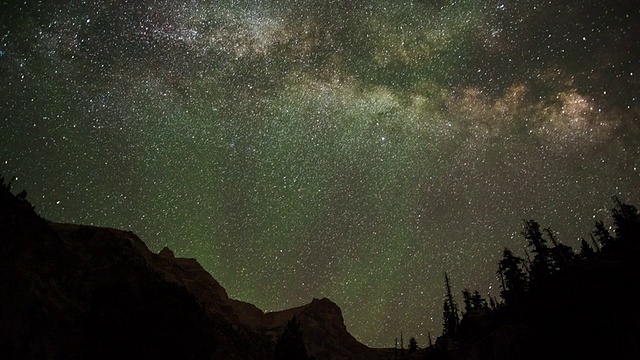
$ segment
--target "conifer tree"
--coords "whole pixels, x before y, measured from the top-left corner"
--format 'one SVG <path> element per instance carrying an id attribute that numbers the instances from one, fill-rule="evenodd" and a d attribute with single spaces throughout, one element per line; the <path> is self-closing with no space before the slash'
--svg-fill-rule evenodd
<path id="1" fill-rule="evenodd" d="M 546 240 L 544 239 L 540 230 L 540 226 L 535 220 L 524 220 L 524 229 L 522 233 L 528 242 L 528 246 L 532 249 L 534 256 L 533 260 L 531 264 L 530 275 L 532 283 L 538 282 L 552 274 L 554 268 L 553 261 L 550 250 L 547 245 Z"/>
<path id="2" fill-rule="evenodd" d="M 409 346 L 408 353 L 411 354 L 415 353 L 418 349 L 417 340 L 416 341 L 415 337 L 411 337 L 409 341 Z"/>
<path id="3" fill-rule="evenodd" d="M 473 310 L 472 297 L 472 296 L 469 290 L 465 288 L 462 292 L 464 305 L 465 305 L 465 312 L 469 312 L 469 311 Z"/>
<path id="4" fill-rule="evenodd" d="M 444 302 L 443 311 L 444 322 L 443 325 L 443 334 L 455 335 L 460 321 L 458 308 L 453 298 L 449 279 L 447 274 L 445 271 L 446 298 Z"/>
<path id="5" fill-rule="evenodd" d="M 480 295 L 479 291 L 475 290 L 473 294 L 467 289 L 464 289 L 462 292 L 464 304 L 465 304 L 465 313 L 474 310 L 480 310 L 487 309 L 488 307 L 486 300 Z"/>
<path id="6" fill-rule="evenodd" d="M 453 321 L 452 320 L 452 312 L 451 308 L 447 299 L 445 299 L 443 305 L 443 335 L 452 334 L 454 330 L 455 326 Z"/>
<path id="7" fill-rule="evenodd" d="M 503 252 L 503 258 L 499 263 L 499 269 L 498 271 L 502 280 L 502 287 L 501 296 L 507 304 L 512 304 L 519 301 L 527 290 L 527 277 L 522 268 L 523 260 L 512 253 L 510 249 L 505 248 Z"/>
<path id="8" fill-rule="evenodd" d="M 614 224 L 614 229 L 616 236 L 616 240 L 628 242 L 640 235 L 640 214 L 635 206 L 623 203 L 615 196 L 616 206 L 611 210 Z"/>
<path id="9" fill-rule="evenodd" d="M 277 360 L 309 360 L 300 328 L 300 324 L 294 315 L 292 319 L 288 321 L 286 327 L 275 346 L 274 359 Z"/>
<path id="10" fill-rule="evenodd" d="M 544 230 L 548 235 L 554 246 L 551 252 L 551 256 L 555 269 L 559 269 L 565 266 L 573 260 L 575 256 L 572 248 L 559 242 L 550 228 L 545 228 Z"/>
<path id="11" fill-rule="evenodd" d="M 584 238 L 581 240 L 580 257 L 585 258 L 591 258 L 595 255 L 595 251 L 593 249 L 587 242 Z"/>
<path id="12" fill-rule="evenodd" d="M 483 310 L 488 309 L 488 306 L 486 301 L 480 294 L 478 290 L 475 290 L 472 296 L 471 295 L 471 300 L 472 308 L 476 310 Z"/>
<path id="13" fill-rule="evenodd" d="M 604 224 L 603 221 L 596 221 L 595 226 L 593 230 L 593 234 L 599 243 L 601 244 L 602 248 L 606 248 L 612 245 L 613 241 L 614 240 L 609 231 Z"/>

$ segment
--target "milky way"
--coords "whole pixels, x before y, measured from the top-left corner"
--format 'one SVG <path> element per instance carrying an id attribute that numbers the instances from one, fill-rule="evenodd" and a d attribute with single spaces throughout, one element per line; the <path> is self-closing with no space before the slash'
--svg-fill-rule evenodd
<path id="1" fill-rule="evenodd" d="M 162 0 L 86 2 L 58 0 L 0 4 L 0 140 L 0 174 L 19 177 L 14 186 L 27 189 L 38 213 L 51 220 L 132 229 L 156 252 L 167 245 L 179 256 L 196 258 L 228 291 L 230 295 L 270 311 L 301 305 L 315 298 L 328 297 L 341 306 L 347 327 L 358 339 L 371 346 L 392 346 L 399 333 L 416 337 L 420 346 L 441 332 L 445 270 L 457 294 L 465 288 L 498 297 L 497 262 L 505 246 L 523 255 L 522 219 L 536 219 L 544 227 L 552 227 L 560 241 L 577 249 L 580 237 L 587 237 L 595 220 L 607 220 L 612 196 L 640 205 L 639 89 L 640 65 L 640 5 L 632 1 L 392 1 L 300 0 L 215 2 Z"/>

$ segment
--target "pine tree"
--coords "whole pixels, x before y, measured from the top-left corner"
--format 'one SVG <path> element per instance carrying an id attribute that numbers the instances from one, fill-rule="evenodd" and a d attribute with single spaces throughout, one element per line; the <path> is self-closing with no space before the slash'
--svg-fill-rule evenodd
<path id="1" fill-rule="evenodd" d="M 274 356 L 274 360 L 308 360 L 309 358 L 305 346 L 299 322 L 294 315 L 292 319 L 288 321 L 286 326 L 275 347 Z"/>
<path id="2" fill-rule="evenodd" d="M 476 289 L 472 295 L 468 289 L 464 289 L 462 292 L 464 304 L 465 304 L 465 312 L 469 312 L 474 310 L 478 310 L 489 309 L 486 301 L 480 294 Z"/>
<path id="3" fill-rule="evenodd" d="M 486 300 L 480 295 L 479 291 L 476 290 L 471 297 L 471 300 L 472 308 L 476 310 L 484 310 L 488 309 L 488 306 Z"/>
<path id="4" fill-rule="evenodd" d="M 472 296 L 469 290 L 465 288 L 462 292 L 463 297 L 463 301 L 465 305 L 465 312 L 469 312 L 469 311 L 473 310 L 472 297 Z"/>
<path id="5" fill-rule="evenodd" d="M 534 256 L 533 260 L 531 264 L 530 275 L 532 283 L 538 282 L 546 278 L 553 273 L 554 267 L 553 261 L 550 250 L 547 245 L 540 230 L 540 226 L 535 220 L 524 220 L 524 229 L 522 233 L 528 242 L 528 246 L 532 248 Z"/>
<path id="6" fill-rule="evenodd" d="M 587 242 L 584 238 L 582 239 L 581 240 L 580 257 L 585 258 L 591 258 L 595 255 L 595 251 L 593 249 Z"/>
<path id="7" fill-rule="evenodd" d="M 612 245 L 614 240 L 609 231 L 605 226 L 603 221 L 596 221 L 593 232 L 593 234 L 599 243 L 601 244 L 602 248 L 606 248 Z"/>
<path id="8" fill-rule="evenodd" d="M 500 274 L 502 282 L 502 287 L 501 296 L 507 304 L 517 303 L 522 297 L 527 290 L 527 277 L 522 268 L 523 260 L 512 253 L 510 249 L 505 248 L 503 252 L 503 258 L 499 263 L 499 268 L 498 273 Z"/>
<path id="9" fill-rule="evenodd" d="M 443 334 L 451 335 L 455 335 L 460 322 L 459 313 L 457 306 L 453 298 L 449 279 L 447 274 L 445 271 L 446 298 L 444 302 L 443 311 L 444 322 L 443 325 Z"/>
<path id="10" fill-rule="evenodd" d="M 616 236 L 616 240 L 628 242 L 633 241 L 640 235 L 640 214 L 635 206 L 623 203 L 615 196 L 616 206 L 611 210 L 614 224 L 614 229 Z"/>
<path id="11" fill-rule="evenodd" d="M 416 341 L 415 337 L 411 337 L 409 341 L 409 346 L 408 353 L 411 354 L 415 353 L 418 349 L 417 341 Z"/>
<path id="12" fill-rule="evenodd" d="M 572 248 L 559 242 L 550 228 L 545 228 L 544 230 L 548 235 L 554 246 L 551 252 L 551 256 L 555 269 L 560 269 L 564 267 L 574 259 L 575 255 Z"/>

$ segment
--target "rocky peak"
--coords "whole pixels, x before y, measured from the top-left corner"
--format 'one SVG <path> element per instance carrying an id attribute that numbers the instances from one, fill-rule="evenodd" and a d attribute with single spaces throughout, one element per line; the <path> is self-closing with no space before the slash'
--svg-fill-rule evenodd
<path id="1" fill-rule="evenodd" d="M 158 254 L 161 257 L 167 259 L 174 259 L 175 257 L 174 253 L 172 250 L 165 246 Z"/>
<path id="2" fill-rule="evenodd" d="M 313 297 L 312 302 L 305 306 L 308 311 L 312 310 L 320 312 L 331 313 L 338 316 L 342 317 L 341 308 L 335 303 L 327 298 L 318 299 Z"/>

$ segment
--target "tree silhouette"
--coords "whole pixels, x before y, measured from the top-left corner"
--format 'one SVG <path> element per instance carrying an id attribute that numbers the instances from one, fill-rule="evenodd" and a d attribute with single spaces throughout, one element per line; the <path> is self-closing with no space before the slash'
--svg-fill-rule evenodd
<path id="1" fill-rule="evenodd" d="M 551 252 L 551 257 L 556 271 L 564 267 L 574 259 L 575 255 L 572 248 L 559 242 L 550 228 L 545 228 L 544 230 L 548 235 L 554 246 Z"/>
<path id="2" fill-rule="evenodd" d="M 595 251 L 593 249 L 587 242 L 584 238 L 581 241 L 580 253 L 580 257 L 588 259 L 593 257 L 595 255 Z"/>
<path id="3" fill-rule="evenodd" d="M 415 353 L 418 349 L 417 341 L 416 341 L 415 337 L 411 337 L 409 341 L 409 344 L 408 353 L 411 354 Z"/>
<path id="4" fill-rule="evenodd" d="M 489 358 L 496 353 L 478 351 L 497 330 L 510 331 L 515 324 L 522 333 L 517 338 L 505 339 L 499 350 L 510 355 L 503 358 L 555 358 L 559 353 L 565 358 L 606 358 L 614 352 L 617 358 L 638 358 L 636 344 L 628 334 L 637 332 L 637 327 L 631 326 L 627 314 L 616 317 L 624 308 L 621 302 L 632 304 L 634 298 L 630 289 L 637 287 L 635 281 L 639 252 L 636 241 L 640 241 L 640 214 L 635 206 L 626 204 L 615 198 L 616 204 L 612 211 L 614 238 L 602 221 L 596 222 L 591 244 L 582 238 L 579 256 L 571 248 L 558 241 L 554 232 L 547 228 L 542 231 L 539 224 L 533 220 L 525 221 L 522 233 L 527 241 L 525 251 L 528 262 L 515 255 L 506 247 L 498 269 L 502 287 L 501 295 L 505 302 L 500 307 L 490 295 L 491 309 L 478 291 L 472 292 L 466 287 L 462 292 L 465 319 L 460 323 L 447 272 L 445 276 L 446 292 L 443 307 L 443 336 L 433 345 L 429 337 L 429 347 L 422 352 L 425 359 L 477 358 Z M 601 331 L 602 324 L 610 322 L 620 328 Z M 590 298 L 591 284 L 603 293 Z M 610 282 L 609 275 L 619 275 L 623 280 Z M 633 357 L 617 356 L 633 352 Z M 487 309 L 479 313 L 469 313 L 480 309 Z M 598 244 L 604 245 L 601 252 Z M 605 295 L 610 290 L 614 295 Z"/>
<path id="5" fill-rule="evenodd" d="M 443 311 L 443 334 L 455 335 L 460 322 L 459 314 L 457 305 L 453 299 L 453 297 L 448 276 L 448 275 L 445 271 L 446 298 L 444 302 Z"/>
<path id="6" fill-rule="evenodd" d="M 520 258 L 514 255 L 510 249 L 505 248 L 503 252 L 503 258 L 499 263 L 499 268 L 498 272 L 501 278 L 502 286 L 501 296 L 509 306 L 509 304 L 517 303 L 524 295 L 527 290 L 527 286 L 528 280 L 526 275 L 522 268 L 523 259 Z"/>
<path id="7" fill-rule="evenodd" d="M 471 298 L 471 304 L 473 309 L 476 310 L 484 310 L 488 309 L 488 305 L 486 300 L 481 296 L 478 290 L 475 290 Z"/>
<path id="8" fill-rule="evenodd" d="M 464 289 L 462 292 L 464 304 L 465 304 L 465 312 L 467 312 L 475 310 L 479 310 L 488 309 L 487 301 L 481 297 L 480 293 L 476 290 L 472 295 L 468 289 Z"/>
<path id="9" fill-rule="evenodd" d="M 640 233 L 640 216 L 636 207 L 622 202 L 617 197 L 613 197 L 616 203 L 615 207 L 611 211 L 614 224 L 614 229 L 616 236 L 616 240 L 619 240 L 627 242 L 631 240 Z"/>
<path id="10" fill-rule="evenodd" d="M 473 310 L 472 297 L 471 293 L 470 293 L 469 289 L 465 288 L 462 292 L 463 297 L 463 301 L 465 305 L 465 312 L 469 312 L 469 311 Z"/>
<path id="11" fill-rule="evenodd" d="M 596 221 L 595 226 L 592 232 L 598 242 L 601 244 L 602 248 L 606 248 L 612 245 L 613 241 L 614 240 L 609 231 L 604 225 L 603 221 Z"/>
<path id="12" fill-rule="evenodd" d="M 275 347 L 274 356 L 274 360 L 308 360 L 309 358 L 305 347 L 299 322 L 294 315 L 292 319 L 288 321 L 286 326 Z"/>
<path id="13" fill-rule="evenodd" d="M 554 264 L 554 271 L 560 270 L 562 269 L 574 260 L 575 256 L 574 250 L 569 246 L 560 243 L 552 249 L 551 254 L 552 263 Z"/>
<path id="14" fill-rule="evenodd" d="M 554 268 L 554 264 L 550 249 L 548 248 L 546 240 L 544 239 L 540 230 L 540 226 L 535 220 L 524 220 L 524 229 L 522 233 L 528 242 L 528 245 L 532 250 L 534 257 L 531 264 L 530 276 L 532 284 L 538 282 L 546 278 L 553 273 Z"/>

